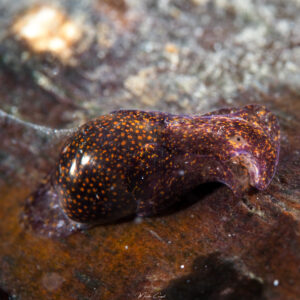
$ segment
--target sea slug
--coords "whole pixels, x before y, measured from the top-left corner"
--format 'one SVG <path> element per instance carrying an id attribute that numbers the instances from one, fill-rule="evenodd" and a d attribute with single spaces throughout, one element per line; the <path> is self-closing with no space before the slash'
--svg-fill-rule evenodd
<path id="1" fill-rule="evenodd" d="M 280 142 L 279 124 L 274 115 L 264 107 L 259 105 L 249 105 L 242 108 L 233 108 L 223 109 L 199 116 L 187 115 L 173 115 L 161 112 L 149 112 L 134 110 L 120 110 L 99 117 L 83 125 L 68 138 L 60 153 L 56 167 L 43 184 L 27 199 L 22 219 L 25 225 L 40 234 L 50 236 L 66 235 L 79 228 L 96 224 L 110 223 L 129 216 L 152 216 L 165 210 L 177 201 L 179 196 L 201 183 L 212 181 L 222 182 L 232 190 L 234 195 L 241 196 L 251 185 L 259 190 L 265 190 L 273 178 L 278 161 Z"/>

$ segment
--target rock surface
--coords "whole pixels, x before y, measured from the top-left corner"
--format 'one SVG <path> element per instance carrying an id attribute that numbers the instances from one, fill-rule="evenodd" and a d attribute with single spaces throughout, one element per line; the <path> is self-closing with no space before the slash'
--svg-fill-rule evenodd
<path id="1" fill-rule="evenodd" d="M 141 220 L 132 220 L 107 226 L 99 226 L 87 231 L 56 240 L 36 237 L 22 228 L 19 221 L 25 199 L 37 186 L 52 168 L 58 154 L 60 142 L 45 134 L 34 131 L 29 125 L 13 126 L 0 122 L 0 237 L 0 297 L 16 299 L 238 299 L 300 299 L 300 117 L 300 4 L 298 0 L 250 1 L 196 0 L 182 1 L 92 0 L 73 2 L 53 1 L 48 5 L 41 1 L 14 1 L 2 0 L 0 4 L 0 108 L 8 113 L 28 122 L 56 128 L 68 128 L 77 126 L 92 118 L 119 108 L 137 108 L 147 110 L 160 110 L 175 113 L 202 113 L 225 106 L 240 106 L 250 103 L 264 104 L 278 117 L 281 127 L 281 150 L 278 170 L 269 188 L 262 192 L 251 191 L 241 199 L 235 199 L 227 187 L 215 183 L 202 185 L 182 198 L 180 204 L 167 214 Z"/>

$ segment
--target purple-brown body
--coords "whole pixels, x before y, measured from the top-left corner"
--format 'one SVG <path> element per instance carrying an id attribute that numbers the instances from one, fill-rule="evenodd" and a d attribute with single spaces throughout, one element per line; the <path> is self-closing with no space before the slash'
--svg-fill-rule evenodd
<path id="1" fill-rule="evenodd" d="M 250 185 L 260 190 L 266 189 L 275 173 L 279 152 L 279 126 L 275 116 L 264 107 L 256 105 L 249 105 L 240 109 L 224 109 L 200 116 L 172 115 L 160 112 L 128 111 L 118 111 L 100 117 L 81 126 L 76 133 L 67 140 L 62 150 L 55 170 L 46 183 L 27 202 L 24 214 L 27 224 L 41 233 L 51 235 L 61 235 L 72 231 L 81 224 L 91 224 L 112 222 L 131 215 L 146 216 L 154 215 L 172 205 L 182 194 L 201 183 L 209 181 L 218 181 L 228 185 L 235 195 L 241 195 Z"/>

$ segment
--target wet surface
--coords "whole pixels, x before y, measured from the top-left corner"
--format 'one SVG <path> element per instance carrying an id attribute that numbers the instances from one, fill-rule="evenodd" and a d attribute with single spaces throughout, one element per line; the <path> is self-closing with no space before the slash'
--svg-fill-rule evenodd
<path id="1" fill-rule="evenodd" d="M 125 220 L 116 224 L 100 226 L 59 239 L 41 238 L 24 229 L 19 222 L 25 200 L 54 166 L 62 143 L 43 133 L 32 130 L 30 126 L 10 126 L 0 121 L 0 237 L 0 297 L 7 297 L 7 293 L 14 299 L 156 299 L 237 299 L 298 299 L 300 295 L 300 242 L 299 233 L 300 211 L 300 128 L 299 113 L 300 109 L 299 74 L 300 9 L 298 1 L 262 1 L 258 3 L 234 1 L 123 1 L 120 6 L 114 1 L 80 1 L 74 4 L 55 1 L 51 2 L 52 17 L 63 15 L 64 22 L 58 23 L 57 34 L 46 30 L 55 41 L 46 45 L 48 50 L 37 50 L 16 28 L 17 23 L 26 13 L 36 13 L 39 1 L 22 1 L 14 2 L 2 0 L 0 4 L 0 109 L 25 121 L 55 128 L 70 128 L 78 126 L 95 117 L 120 108 L 166 111 L 170 113 L 201 114 L 224 107 L 243 106 L 250 103 L 263 104 L 278 117 L 281 129 L 281 150 L 277 171 L 269 187 L 264 191 L 251 190 L 241 198 L 235 198 L 227 187 L 217 184 L 202 185 L 187 194 L 170 211 L 152 218 Z M 72 30 L 65 35 L 62 25 L 70 22 L 82 37 L 71 44 Z M 64 49 L 65 55 L 57 55 L 57 49 Z M 37 34 L 29 30 L 30 36 Z"/>
<path id="2" fill-rule="evenodd" d="M 227 261 L 220 258 L 218 254 L 212 254 L 207 257 L 198 257 L 195 261 L 192 267 L 192 273 L 181 278 L 171 281 L 168 287 L 157 294 L 163 298 L 164 294 L 166 299 L 187 300 L 192 299 L 264 299 L 263 294 L 263 286 L 261 278 L 253 278 L 239 264 L 233 261 Z"/>

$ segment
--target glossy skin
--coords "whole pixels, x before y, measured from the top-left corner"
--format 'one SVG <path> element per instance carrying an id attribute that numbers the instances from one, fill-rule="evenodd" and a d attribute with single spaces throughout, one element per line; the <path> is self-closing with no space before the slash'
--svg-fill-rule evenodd
<path id="1" fill-rule="evenodd" d="M 268 186 L 275 172 L 279 153 L 279 126 L 275 117 L 264 107 L 256 105 L 249 105 L 240 109 L 224 109 L 201 116 L 180 116 L 157 112 L 129 111 L 118 111 L 98 118 L 83 125 L 64 145 L 55 171 L 47 183 L 43 185 L 44 190 L 34 194 L 28 202 L 25 215 L 32 228 L 37 227 L 38 231 L 49 232 L 55 235 L 65 234 L 74 230 L 74 224 L 91 224 L 112 222 L 131 215 L 152 216 L 169 207 L 185 192 L 201 183 L 209 181 L 219 181 L 230 187 L 235 195 L 240 196 L 250 185 L 262 191 Z M 55 208 L 49 220 L 43 203 Z M 60 224 L 59 228 L 54 228 L 53 224 Z M 48 226 L 41 226 L 44 220 Z M 37 211 L 40 216 L 34 215 Z"/>

